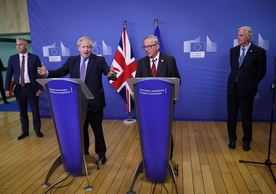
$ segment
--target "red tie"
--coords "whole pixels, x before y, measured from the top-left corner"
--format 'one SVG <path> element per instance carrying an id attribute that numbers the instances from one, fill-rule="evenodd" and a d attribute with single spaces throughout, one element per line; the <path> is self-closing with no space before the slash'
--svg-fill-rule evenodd
<path id="1" fill-rule="evenodd" d="M 25 63 L 25 57 L 23 54 L 22 59 L 21 68 L 20 72 L 21 82 L 21 86 L 24 87 L 25 85 L 24 75 Z"/>
<path id="2" fill-rule="evenodd" d="M 152 59 L 152 63 L 151 72 L 152 77 L 155 77 L 156 75 L 156 70 L 155 61 L 156 60 Z"/>

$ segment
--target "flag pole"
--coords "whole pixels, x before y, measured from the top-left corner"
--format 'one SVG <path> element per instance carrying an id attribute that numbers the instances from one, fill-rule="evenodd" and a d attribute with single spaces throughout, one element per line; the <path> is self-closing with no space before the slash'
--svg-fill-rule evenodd
<path id="1" fill-rule="evenodd" d="M 126 29 L 127 20 L 124 20 L 123 23 L 123 28 Z"/>
<path id="2" fill-rule="evenodd" d="M 136 122 L 136 119 L 133 119 L 131 116 L 131 111 L 129 111 L 128 114 L 128 119 L 125 119 L 124 122 L 126 124 L 132 124 Z M 128 20 L 124 20 L 123 23 L 123 28 L 126 29 L 127 21 Z M 130 95 L 127 91 L 126 91 L 126 95 Z M 126 90 L 128 90 L 127 88 L 126 86 Z M 127 96 L 126 99 L 128 99 Z"/>
<path id="3" fill-rule="evenodd" d="M 159 50 L 161 53 L 166 53 L 164 52 L 164 48 L 161 40 L 160 30 L 159 32 L 158 18 L 155 18 L 154 21 L 155 28 L 154 31 L 154 35 L 157 36 L 157 37 L 159 41 L 159 47 L 160 45 Z"/>
<path id="4" fill-rule="evenodd" d="M 155 28 L 158 27 L 158 19 L 156 18 L 154 19 L 155 27 Z"/>

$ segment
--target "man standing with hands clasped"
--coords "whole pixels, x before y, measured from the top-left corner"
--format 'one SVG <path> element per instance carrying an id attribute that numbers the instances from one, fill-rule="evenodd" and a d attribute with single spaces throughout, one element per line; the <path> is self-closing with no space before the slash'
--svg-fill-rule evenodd
<path id="1" fill-rule="evenodd" d="M 243 146 L 243 151 L 250 151 L 250 144 L 252 140 L 252 115 L 254 99 L 255 96 L 258 95 L 258 91 L 257 84 L 262 80 L 266 73 L 266 52 L 264 49 L 253 44 L 251 41 L 253 34 L 251 27 L 247 26 L 243 26 L 238 29 L 238 45 L 230 49 L 230 63 L 231 71 L 228 78 L 227 89 L 227 103 L 228 119 L 227 124 L 229 139 L 230 141 L 228 145 L 229 149 L 236 149 L 236 144 L 237 136 L 236 134 L 237 118 L 239 110 L 240 110 L 242 120 L 243 138 L 242 136 Z"/>
<path id="2" fill-rule="evenodd" d="M 106 105 L 105 101 L 104 90 L 102 82 L 102 73 L 108 78 L 114 80 L 116 79 L 116 74 L 107 64 L 104 57 L 99 56 L 92 54 L 92 41 L 89 37 L 83 36 L 77 41 L 77 45 L 80 55 L 74 56 L 69 57 L 63 66 L 56 70 L 52 70 L 48 71 L 43 64 L 41 68 L 37 68 L 37 72 L 42 76 L 51 78 L 60 77 L 70 74 L 70 78 L 79 78 L 83 81 L 94 96 L 94 99 L 90 99 L 88 103 L 87 112 L 85 123 L 83 128 L 84 136 L 84 144 L 85 154 L 89 154 L 89 148 L 90 142 L 89 143 L 88 123 L 91 126 L 94 133 L 95 141 L 95 153 L 99 156 L 99 160 L 103 165 L 106 161 L 106 146 L 102 127 L 103 115 L 103 109 Z"/>

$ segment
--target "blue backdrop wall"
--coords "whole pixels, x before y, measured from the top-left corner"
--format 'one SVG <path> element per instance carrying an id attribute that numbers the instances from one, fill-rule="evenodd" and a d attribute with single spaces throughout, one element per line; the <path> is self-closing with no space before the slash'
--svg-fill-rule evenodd
<path id="1" fill-rule="evenodd" d="M 276 14 L 275 10 L 276 2 L 272 0 L 262 1 L 242 0 L 227 0 L 223 1 L 213 0 L 203 1 L 173 0 L 169 1 L 161 0 L 154 0 L 148 1 L 144 0 L 136 1 L 123 0 L 111 1 L 105 0 L 101 1 L 81 0 L 76 1 L 58 0 L 27 0 L 33 53 L 38 54 L 48 69 L 56 69 L 64 63 L 69 55 L 79 55 L 76 44 L 79 37 L 85 35 L 90 37 L 95 42 L 93 52 L 103 55 L 106 59 L 107 63 L 111 65 L 115 53 L 122 33 L 123 21 L 127 19 L 127 31 L 136 61 L 146 55 L 141 47 L 145 36 L 153 34 L 155 27 L 153 19 L 157 18 L 165 53 L 175 56 L 182 79 L 179 97 L 175 107 L 174 120 L 226 120 L 226 82 L 230 70 L 229 57 L 229 49 L 236 45 L 237 29 L 242 26 L 247 25 L 251 26 L 254 32 L 253 42 L 267 50 L 267 74 L 259 85 L 259 93 L 260 99 L 255 101 L 253 117 L 254 121 L 266 121 L 270 120 L 272 94 L 271 93 L 271 85 L 274 81 L 274 57 L 276 53 L 276 31 L 275 22 Z M 123 119 L 127 118 L 125 102 L 103 75 L 107 106 L 104 111 L 104 118 L 109 119 Z M 42 117 L 50 117 L 50 114 L 45 92 L 40 101 L 40 106 Z"/>

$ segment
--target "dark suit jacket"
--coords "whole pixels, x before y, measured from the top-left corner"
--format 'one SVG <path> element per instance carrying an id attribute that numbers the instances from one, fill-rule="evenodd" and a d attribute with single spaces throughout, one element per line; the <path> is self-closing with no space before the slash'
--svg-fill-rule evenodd
<path id="1" fill-rule="evenodd" d="M 242 64 L 240 68 L 239 67 L 240 46 L 237 46 L 230 49 L 230 63 L 231 71 L 228 78 L 227 89 L 227 94 L 232 94 L 233 92 L 236 81 L 236 77 L 238 76 L 238 91 L 240 97 L 254 97 L 258 91 L 257 86 L 258 84 L 266 74 L 266 51 L 262 48 L 255 45 L 252 42 L 245 56 Z"/>
<path id="2" fill-rule="evenodd" d="M 34 91 L 37 92 L 38 90 L 42 90 L 42 86 L 35 80 L 42 77 L 37 73 L 37 68 L 40 67 L 41 67 L 41 62 L 38 56 L 31 53 L 28 53 L 28 73 L 30 80 L 31 85 Z M 13 75 L 13 78 L 16 83 L 17 84 L 21 84 L 19 83 L 20 73 L 20 65 L 19 54 L 15 54 L 15 55 L 10 56 L 8 63 L 7 71 L 6 76 L 5 87 L 5 91 L 8 91 L 10 86 L 11 81 Z M 19 87 L 16 87 L 14 91 L 15 95 L 18 91 Z"/>
<path id="3" fill-rule="evenodd" d="M 86 74 L 85 83 L 86 85 L 94 96 L 94 99 L 89 100 L 89 105 L 88 105 L 91 111 L 96 112 L 102 110 L 106 105 L 105 101 L 104 90 L 102 82 L 102 74 L 107 75 L 107 74 L 110 70 L 110 68 L 107 64 L 104 58 L 104 57 L 97 56 L 91 53 L 87 67 Z M 81 56 L 79 55 L 77 56 L 73 56 L 69 57 L 63 66 L 56 70 L 50 70 L 49 73 L 48 77 L 51 78 L 58 77 L 62 77 L 68 74 L 70 74 L 70 78 L 80 78 L 80 66 Z"/>
<path id="4" fill-rule="evenodd" d="M 164 54 L 160 53 L 159 58 L 157 70 L 156 75 L 156 77 L 170 77 L 179 78 L 181 82 L 181 80 L 180 75 L 177 67 L 175 58 L 169 55 Z M 138 61 L 138 66 L 136 72 L 136 78 L 141 77 L 152 77 L 151 74 L 150 61 L 149 57 L 146 56 Z"/>

